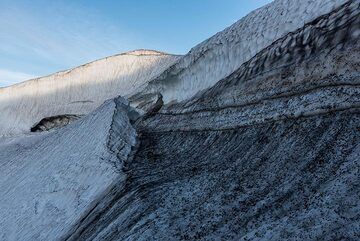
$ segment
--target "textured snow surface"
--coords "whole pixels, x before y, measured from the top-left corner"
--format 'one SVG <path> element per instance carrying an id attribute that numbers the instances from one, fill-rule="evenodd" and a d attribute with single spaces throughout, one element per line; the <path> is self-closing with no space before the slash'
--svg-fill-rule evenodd
<path id="1" fill-rule="evenodd" d="M 70 230 L 76 228 L 76 222 L 80 219 L 97 203 L 100 196 L 109 189 L 117 181 L 124 177 L 120 169 L 123 161 L 127 159 L 136 140 L 135 130 L 130 125 L 124 100 L 118 99 L 114 101 L 108 101 L 91 114 L 79 121 L 58 130 L 34 135 L 28 135 L 15 138 L 1 138 L 0 143 L 0 218 L 0 240 L 56 240 Z M 110 138 L 115 131 L 118 137 L 114 140 Z M 117 151 L 113 151 L 113 147 L 120 147 Z"/>
<path id="2" fill-rule="evenodd" d="M 0 135 L 12 135 L 29 132 L 32 127 L 44 118 L 61 115 L 67 115 L 71 114 L 78 115 L 87 114 L 99 106 L 107 99 L 113 98 L 120 95 L 125 96 L 131 94 L 138 87 L 160 74 L 177 60 L 179 56 L 170 55 L 156 51 L 146 50 L 137 50 L 95 61 L 73 69 L 56 73 L 49 76 L 31 80 L 12 86 L 5 88 L 0 88 Z"/>
<path id="3" fill-rule="evenodd" d="M 347 1 L 345 0 L 275 0 L 275 1 L 257 10 L 252 12 L 231 26 L 196 46 L 173 66 L 167 70 L 157 78 L 151 82 L 144 92 L 161 92 L 165 103 L 175 100 L 180 101 L 190 97 L 198 92 L 211 86 L 221 79 L 229 75 L 252 57 L 261 50 L 282 36 L 301 27 L 306 23 L 321 15 L 325 14 Z"/>
<path id="4" fill-rule="evenodd" d="M 196 47 L 180 62 L 184 66 L 174 65 L 163 76 L 175 71 L 173 76 L 185 76 L 193 70 L 195 84 L 199 76 L 206 76 L 203 67 L 209 63 L 208 76 L 210 80 L 234 61 L 233 71 L 213 86 L 184 101 L 163 106 L 160 98 L 155 98 L 152 112 L 140 117 L 121 97 L 108 101 L 89 115 L 60 129 L 17 137 L 0 138 L 0 240 L 247 240 L 360 240 L 360 134 L 360 1 L 351 1 L 330 12 L 341 1 L 283 1 L 279 0 L 255 12 L 228 29 Z M 237 52 L 228 36 L 247 36 L 250 48 L 265 43 L 263 38 L 255 38 L 261 29 L 271 35 L 272 29 L 261 28 L 261 23 L 272 24 L 268 17 L 274 22 L 275 32 L 282 32 L 281 26 L 288 26 L 291 21 L 301 26 L 295 31 L 286 30 L 283 35 L 260 51 L 250 52 L 247 61 L 236 67 L 243 60 L 242 50 Z M 164 94 L 171 93 L 182 98 L 184 89 L 174 92 L 177 80 L 168 78 L 169 84 L 160 86 Z M 327 12 L 304 26 L 302 20 Z M 133 56 L 143 56 L 148 52 L 144 50 L 126 53 Z M 191 60 L 193 53 L 198 53 L 199 61 Z M 252 31 L 255 37 L 248 36 L 245 30 Z M 220 70 L 213 67 L 224 62 Z M 230 53 L 238 55 L 226 60 Z M 212 46 L 200 52 L 202 46 Z M 281 17 L 286 24 L 279 25 Z M 212 61 L 207 57 L 213 52 Z"/>
<path id="5" fill-rule="evenodd" d="M 136 124 L 139 137 L 139 145 L 133 159 L 124 163 L 128 175 L 116 192 L 110 192 L 102 199 L 106 208 L 99 208 L 91 212 L 81 223 L 79 230 L 70 236 L 70 240 L 289 240 L 360 240 L 360 133 L 360 1 L 354 1 L 275 42 L 259 53 L 229 76 L 205 92 L 181 103 L 165 107 L 155 114 Z"/>

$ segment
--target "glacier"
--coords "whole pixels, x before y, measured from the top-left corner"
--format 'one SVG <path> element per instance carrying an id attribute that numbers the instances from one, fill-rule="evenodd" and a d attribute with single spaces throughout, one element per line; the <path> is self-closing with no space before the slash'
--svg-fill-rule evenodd
<path id="1" fill-rule="evenodd" d="M 94 110 L 106 100 L 111 99 L 119 95 L 124 96 L 130 95 L 140 87 L 161 73 L 167 68 L 178 60 L 180 56 L 167 54 L 162 52 L 150 50 L 136 50 L 102 59 L 65 71 L 60 72 L 44 77 L 27 81 L 22 83 L 0 89 L 0 136 L 10 136 L 19 135 L 30 132 L 31 128 L 35 126 L 44 118 L 61 115 L 84 115 L 89 113 Z"/>
<path id="2" fill-rule="evenodd" d="M 294 31 L 319 16 L 327 13 L 347 1 L 345 0 L 307 0 L 300 3 L 299 1 L 275 0 L 272 3 L 252 12 L 229 27 L 191 49 L 189 53 L 182 58 L 158 77 L 150 81 L 143 91 L 131 98 L 132 102 L 136 105 L 143 100 L 144 93 L 160 92 L 165 103 L 170 103 L 176 101 L 181 101 L 191 97 L 198 92 L 210 87 L 223 78 L 229 75 L 261 50 L 279 38 L 290 32 Z"/>
<path id="3" fill-rule="evenodd" d="M 230 27 L 195 47 L 186 56 L 172 56 L 167 63 L 157 62 L 159 71 L 150 78 L 132 78 L 138 85 L 114 90 L 114 97 L 102 96 L 89 112 L 58 112 L 48 115 L 43 111 L 41 115 L 40 132 L 28 132 L 34 123 L 28 122 L 26 131 L 0 138 L 0 240 L 358 240 L 360 236 L 360 134 L 360 1 L 311 0 L 301 1 L 275 1 L 251 13 Z M 13 107 L 0 101 L 0 106 L 10 113 Z M 50 129 L 56 124 L 46 118 L 57 116 L 57 128 Z M 71 114 L 79 115 L 73 122 L 65 119 Z M 79 67 L 83 75 L 89 75 L 86 68 Z"/>

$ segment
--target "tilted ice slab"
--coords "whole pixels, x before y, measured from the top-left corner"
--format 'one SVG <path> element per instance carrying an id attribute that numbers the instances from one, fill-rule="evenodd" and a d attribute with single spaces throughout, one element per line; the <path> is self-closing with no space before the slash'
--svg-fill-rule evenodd
<path id="1" fill-rule="evenodd" d="M 177 60 L 180 56 L 171 55 L 160 52 L 148 50 L 137 50 L 95 61 L 67 71 L 60 72 L 44 77 L 27 81 L 22 83 L 5 88 L 0 88 L 0 136 L 17 134 L 29 132 L 32 127 L 44 118 L 54 116 L 75 114 L 76 115 L 88 114 L 103 103 L 107 99 L 113 98 L 119 95 L 124 96 L 131 94 L 137 88 L 160 74 Z"/>
<path id="2" fill-rule="evenodd" d="M 141 97 L 144 93 L 161 92 L 165 103 L 175 100 L 180 101 L 190 97 L 198 92 L 211 86 L 221 79 L 229 75 L 261 50 L 282 36 L 301 27 L 306 23 L 313 20 L 317 17 L 327 13 L 347 1 L 345 0 L 307 0 L 303 1 L 287 0 L 275 0 L 275 1 L 259 9 L 252 12 L 234 24 L 205 41 L 195 47 L 187 54 L 157 78 L 150 82 L 148 86 L 137 97 Z M 133 102 L 140 102 L 143 98 L 134 98 Z"/>
<path id="3" fill-rule="evenodd" d="M 77 221 L 85 216 L 98 202 L 100 197 L 111 188 L 113 184 L 118 183 L 124 176 L 121 170 L 122 164 L 129 156 L 136 141 L 136 133 L 130 122 L 127 114 L 129 110 L 124 100 L 119 98 L 107 101 L 98 109 L 84 118 L 61 129 L 49 132 L 33 135 L 0 139 L 0 217 L 0 240 L 59 240 L 65 233 L 75 231 Z M 112 138 L 115 134 L 117 138 Z"/>

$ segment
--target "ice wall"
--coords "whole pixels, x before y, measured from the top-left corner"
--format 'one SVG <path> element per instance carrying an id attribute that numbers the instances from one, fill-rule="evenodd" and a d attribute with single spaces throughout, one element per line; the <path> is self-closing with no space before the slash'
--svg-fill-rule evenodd
<path id="1" fill-rule="evenodd" d="M 34 125 L 40 122 L 43 118 L 61 115 L 80 115 L 87 114 L 99 106 L 107 99 L 113 98 L 120 95 L 125 96 L 130 94 L 138 87 L 157 76 L 177 60 L 179 56 L 171 55 L 160 52 L 148 50 L 138 50 L 106 58 L 86 64 L 70 70 L 60 72 L 44 77 L 27 81 L 22 83 L 5 88 L 0 88 L 0 136 L 13 135 L 29 132 Z"/>
<path id="2" fill-rule="evenodd" d="M 265 47 L 284 35 L 301 27 L 306 23 L 320 16 L 329 12 L 335 8 L 346 2 L 346 0 L 275 0 L 275 1 L 257 10 L 252 12 L 234 24 L 205 41 L 196 46 L 177 63 L 151 82 L 144 90 L 145 93 L 157 92 L 161 91 L 165 103 L 175 100 L 180 101 L 190 97 L 198 92 L 211 86 L 221 79 L 227 76 Z M 142 93 L 133 100 L 139 97 Z"/>

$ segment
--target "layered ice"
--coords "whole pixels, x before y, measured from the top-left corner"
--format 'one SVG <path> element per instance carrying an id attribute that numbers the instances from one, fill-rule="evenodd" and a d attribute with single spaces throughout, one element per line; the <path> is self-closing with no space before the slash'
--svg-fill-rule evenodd
<path id="1" fill-rule="evenodd" d="M 345 2 L 347 0 L 306 0 L 302 1 L 288 0 L 275 0 L 275 1 L 257 10 L 252 12 L 234 24 L 205 41 L 196 46 L 187 54 L 157 78 L 150 82 L 143 92 L 133 100 L 136 104 L 136 99 L 145 93 L 158 92 L 162 93 L 165 104 L 174 101 L 181 101 L 192 96 L 198 92 L 212 86 L 221 79 L 229 75 L 261 50 L 279 38 L 301 27 L 306 23 L 311 21 L 317 17 L 331 11 Z"/>
<path id="2" fill-rule="evenodd" d="M 360 68 L 360 1 L 351 1 L 280 39 L 261 51 L 232 74 L 201 94 L 177 104 L 164 106 L 160 111 L 138 123 L 139 146 L 133 160 L 126 163 L 127 176 L 124 187 L 115 194 L 110 191 L 106 196 L 106 208 L 96 210 L 88 215 L 77 232 L 70 234 L 70 240 L 252 240 L 358 240 L 360 232 L 360 184 Z"/>
<path id="3" fill-rule="evenodd" d="M 152 99 L 151 111 L 142 117 L 120 97 L 107 101 L 92 113 L 60 129 L 17 137 L 0 138 L 0 240 L 170 240 L 247 240 L 356 240 L 359 235 L 359 190 L 360 68 L 359 61 L 360 1 L 290 1 L 278 0 L 249 15 L 239 22 L 196 47 L 186 56 L 145 87 L 139 84 L 124 95 Z M 163 106 L 162 96 L 166 102 L 184 99 L 216 81 L 215 85 L 180 103 Z M 68 120 L 73 113 L 53 115 L 59 125 Z M 34 122 L 39 129 L 53 125 L 52 118 Z M 148 51 L 132 52 L 137 57 L 147 56 Z M 97 91 L 84 85 L 76 91 Z M 87 107 L 83 105 L 71 109 L 80 110 Z M 34 101 L 36 108 L 45 106 Z M 10 113 L 10 108 L 3 111 Z"/>

